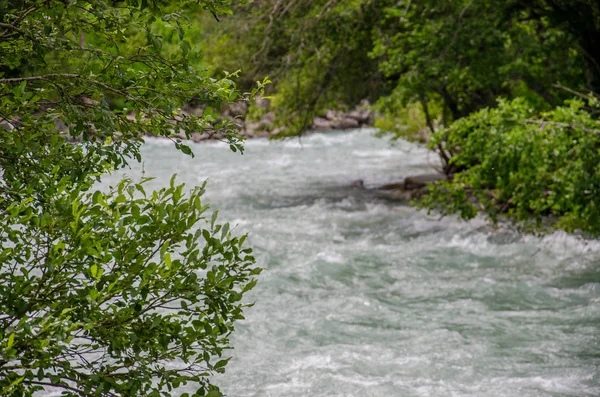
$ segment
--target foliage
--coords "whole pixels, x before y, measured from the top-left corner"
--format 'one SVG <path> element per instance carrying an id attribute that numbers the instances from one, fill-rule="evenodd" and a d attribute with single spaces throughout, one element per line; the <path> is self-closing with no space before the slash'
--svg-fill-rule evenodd
<path id="1" fill-rule="evenodd" d="M 298 134 L 309 126 L 315 113 L 329 108 L 354 106 L 366 98 L 375 99 L 381 75 L 368 55 L 372 39 L 371 28 L 376 24 L 378 8 L 365 5 L 373 2 L 368 0 L 336 1 L 317 0 L 288 2 L 267 0 L 254 2 L 237 8 L 235 13 L 209 34 L 216 44 L 205 54 L 217 69 L 231 70 L 231 53 L 241 57 L 246 68 L 243 81 L 252 82 L 267 74 L 273 82 L 274 98 L 272 103 L 278 122 L 286 127 L 286 135 Z"/>
<path id="2" fill-rule="evenodd" d="M 550 85 L 558 80 L 569 85 L 581 77 L 580 55 L 571 50 L 574 40 L 563 31 L 554 28 L 544 19 L 527 19 L 518 14 L 509 15 L 506 2 L 491 1 L 479 2 L 448 0 L 444 1 L 426 1 L 399 7 L 387 7 L 384 27 L 376 40 L 373 56 L 380 60 L 380 66 L 385 75 L 397 79 L 397 86 L 407 101 L 422 101 L 441 100 L 447 113 L 445 123 L 465 116 L 482 107 L 494 105 L 495 98 L 502 95 L 512 95 L 514 85 L 523 82 L 529 88 L 531 95 L 536 94 L 551 102 L 557 101 L 558 94 Z"/>
<path id="3" fill-rule="evenodd" d="M 2 224 L 3 248 L 1 255 L 3 266 L 0 276 L 0 337 L 2 344 L 0 367 L 3 395 L 30 395 L 37 390 L 64 389 L 63 395 L 160 395 L 169 396 L 172 389 L 190 382 L 197 383 L 198 395 L 217 395 L 218 389 L 208 383 L 207 376 L 214 371 L 221 372 L 229 359 L 222 357 L 235 321 L 242 318 L 241 296 L 255 284 L 251 277 L 257 273 L 250 250 L 241 248 L 244 238 L 232 237 L 227 224 L 222 226 L 215 223 L 216 211 L 211 220 L 203 216 L 209 207 L 201 202 L 202 188 L 193 189 L 186 197 L 182 185 L 175 185 L 173 178 L 170 187 L 145 195 L 142 185 L 125 180 L 109 192 L 81 192 L 59 185 L 43 198 L 53 205 L 42 210 L 31 198 L 6 206 Z"/>
<path id="4" fill-rule="evenodd" d="M 596 92 L 600 92 L 600 4 L 595 0 L 512 0 L 507 2 L 508 12 L 520 14 L 521 18 L 535 20 L 543 19 L 553 26 L 574 38 L 574 46 L 585 62 L 585 83 L 588 88 Z"/>
<path id="5" fill-rule="evenodd" d="M 387 110 L 388 117 L 404 119 L 403 108 L 420 104 L 423 109 L 441 107 L 440 124 L 446 125 L 483 107 L 494 106 L 499 96 L 513 97 L 524 96 L 542 108 L 558 104 L 568 96 L 553 87 L 556 81 L 579 90 L 585 88 L 586 75 L 595 72 L 588 65 L 580 37 L 564 23 L 551 16 L 551 8 L 514 1 L 427 0 L 423 1 L 359 0 L 348 2 L 318 0 L 281 2 L 277 0 L 265 0 L 240 7 L 219 31 L 213 30 L 207 34 L 218 42 L 207 55 L 218 64 L 229 58 L 231 53 L 241 54 L 247 67 L 245 79 L 251 81 L 264 74 L 272 76 L 276 93 L 275 110 L 286 125 L 296 125 L 289 130 L 296 133 L 306 127 L 314 114 L 328 107 L 353 106 L 363 98 L 373 101 L 390 97 L 396 105 L 396 114 Z M 230 64 L 223 69 L 231 70 Z"/>
<path id="6" fill-rule="evenodd" d="M 452 155 L 450 162 L 454 174 L 453 180 L 434 185 L 430 194 L 420 205 L 439 209 L 446 213 L 458 213 L 464 218 L 469 219 L 482 212 L 495 222 L 501 217 L 516 221 L 524 230 L 531 231 L 539 230 L 544 225 L 593 236 L 600 235 L 600 208 L 596 199 L 600 191 L 600 122 L 592 115 L 598 112 L 598 100 L 591 95 L 538 114 L 531 105 L 522 99 L 512 101 L 500 100 L 497 108 L 487 108 L 455 122 L 447 130 L 437 131 L 429 147 L 436 147 L 442 143 Z"/>
<path id="7" fill-rule="evenodd" d="M 126 166 L 128 161 L 139 158 L 143 134 L 169 137 L 183 153 L 193 155 L 190 148 L 172 136 L 196 131 L 222 134 L 235 152 L 244 148 L 233 124 L 220 119 L 213 110 L 254 96 L 262 87 L 240 95 L 229 75 L 216 80 L 197 62 L 199 50 L 186 39 L 186 23 L 203 9 L 217 15 L 230 12 L 227 0 L 182 1 L 174 3 L 148 1 L 106 2 L 99 0 L 25 0 L 0 2 L 0 257 L 0 395 L 32 395 L 37 389 L 57 389 L 70 396 L 171 395 L 171 390 L 189 381 L 196 384 L 197 395 L 219 396 L 218 388 L 208 382 L 208 375 L 224 369 L 227 359 L 222 357 L 235 321 L 242 318 L 240 297 L 254 285 L 251 253 L 241 246 L 244 239 L 231 236 L 227 226 L 205 218 L 207 206 L 201 202 L 202 187 L 186 193 L 172 181 L 169 188 L 145 195 L 143 184 L 123 181 L 109 192 L 93 191 L 102 174 Z M 192 97 L 208 105 L 202 116 L 184 115 L 179 109 Z M 161 30 L 173 28 L 180 51 L 165 50 Z"/>
<path id="8" fill-rule="evenodd" d="M 391 135 L 393 139 L 404 139 L 410 141 L 421 143 L 428 143 L 431 134 L 443 123 L 443 106 L 440 101 L 435 102 L 431 101 L 427 102 L 413 102 L 405 103 L 400 92 L 395 92 L 388 96 L 381 97 L 375 105 L 375 109 L 380 112 L 380 116 L 375 121 L 374 127 L 379 129 L 379 135 Z"/>

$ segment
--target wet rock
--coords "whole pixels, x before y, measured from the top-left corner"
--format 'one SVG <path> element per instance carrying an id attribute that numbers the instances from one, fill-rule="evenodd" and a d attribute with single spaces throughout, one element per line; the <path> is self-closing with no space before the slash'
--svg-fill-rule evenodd
<path id="1" fill-rule="evenodd" d="M 403 182 L 401 183 L 394 183 L 382 185 L 377 187 L 376 189 L 379 190 L 398 190 L 405 189 L 405 186 Z"/>
<path id="2" fill-rule="evenodd" d="M 403 182 L 392 183 L 379 186 L 373 189 L 384 198 L 392 200 L 405 202 L 419 197 L 425 194 L 429 191 L 427 184 L 434 182 L 447 179 L 444 174 L 436 173 L 426 174 L 406 177 Z"/>
<path id="3" fill-rule="evenodd" d="M 361 188 L 361 189 L 365 188 L 364 183 L 365 182 L 361 179 L 360 179 L 353 181 L 350 186 L 356 188 Z"/>
<path id="4" fill-rule="evenodd" d="M 422 188 L 426 187 L 428 183 L 430 183 L 443 180 L 447 180 L 446 175 L 439 173 L 433 173 L 429 174 L 424 174 L 413 176 L 406 177 L 403 182 L 392 183 L 383 185 L 376 187 L 377 190 L 413 190 Z"/>
<path id="5" fill-rule="evenodd" d="M 403 202 L 408 202 L 412 200 L 421 196 L 427 192 L 427 188 L 421 188 L 423 189 L 407 190 L 400 189 L 396 190 L 382 190 L 378 191 L 379 195 L 383 198 L 394 201 Z"/>
<path id="6" fill-rule="evenodd" d="M 439 173 L 433 173 L 431 174 L 425 174 L 407 177 L 405 178 L 404 185 L 404 189 L 417 189 L 421 188 L 426 187 L 428 183 L 430 183 L 438 181 L 447 180 L 446 175 Z"/>
<path id="7" fill-rule="evenodd" d="M 411 200 L 424 194 L 427 190 L 427 188 L 415 189 L 404 189 L 404 183 L 391 183 L 374 188 L 373 190 L 382 198 L 389 200 L 404 202 L 407 202 Z"/>

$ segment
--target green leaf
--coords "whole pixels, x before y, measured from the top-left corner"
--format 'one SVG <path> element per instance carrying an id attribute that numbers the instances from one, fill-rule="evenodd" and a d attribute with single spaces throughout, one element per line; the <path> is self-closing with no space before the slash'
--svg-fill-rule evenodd
<path id="1" fill-rule="evenodd" d="M 100 275 L 99 267 L 95 264 L 94 264 L 90 266 L 90 272 L 91 276 L 95 279 L 98 279 Z"/>
<path id="2" fill-rule="evenodd" d="M 189 146 L 182 144 L 179 147 L 179 148 L 181 151 L 183 153 L 187 155 L 194 156 L 192 149 Z"/>
<path id="3" fill-rule="evenodd" d="M 215 229 L 215 223 L 217 219 L 218 215 L 218 210 L 215 210 L 212 215 L 211 217 L 210 226 L 211 224 L 211 229 Z"/>

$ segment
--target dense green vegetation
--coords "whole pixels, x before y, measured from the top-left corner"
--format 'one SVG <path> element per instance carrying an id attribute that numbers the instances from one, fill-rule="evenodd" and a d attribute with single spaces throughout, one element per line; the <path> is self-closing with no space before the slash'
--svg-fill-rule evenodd
<path id="1" fill-rule="evenodd" d="M 381 114 L 378 125 L 398 137 L 426 142 L 440 157 L 448 181 L 434 185 L 420 205 L 470 219 L 483 211 L 492 221 L 508 217 L 530 232 L 547 225 L 592 236 L 600 236 L 600 110 L 596 93 L 600 91 L 600 4 L 595 0 L 403 0 L 311 0 L 201 1 L 0 0 L 0 347 L 0 395 L 28 396 L 40 390 L 59 390 L 68 396 L 168 395 L 182 384 L 193 382 L 199 396 L 220 396 L 219 389 L 208 381 L 211 373 L 224 371 L 228 338 L 237 320 L 242 318 L 242 295 L 254 286 L 257 272 L 250 250 L 208 211 L 202 200 L 203 186 L 188 191 L 174 182 L 158 192 L 144 192 L 144 182 L 125 180 L 107 192 L 94 191 L 100 177 L 139 159 L 143 135 L 164 136 L 185 154 L 192 154 L 190 147 L 175 137 L 199 131 L 220 136 L 235 152 L 244 150 L 236 125 L 218 112 L 238 101 L 250 102 L 264 88 L 265 76 L 271 77 L 272 107 L 287 136 L 306 131 L 315 114 L 331 108 L 350 108 L 367 98 Z M 203 106 L 201 116 L 180 111 L 190 101 Z M 252 118 L 265 110 L 250 108 Z"/>
<path id="2" fill-rule="evenodd" d="M 216 15 L 230 12 L 224 0 L 168 2 L 106 2 L 99 0 L 26 0 L 0 2 L 0 274 L 0 395 L 31 396 L 37 391 L 60 392 L 66 396 L 171 396 L 172 390 L 189 382 L 199 396 L 220 396 L 219 389 L 208 381 L 211 374 L 225 370 L 229 336 L 237 320 L 242 319 L 242 295 L 256 284 L 253 276 L 258 273 L 250 250 L 242 246 L 244 239 L 232 235 L 227 224 L 219 225 L 202 200 L 203 186 L 189 190 L 174 182 L 160 191 L 145 192 L 144 181 L 123 180 L 109 191 L 95 191 L 94 184 L 104 175 L 140 158 L 141 135 L 167 136 L 183 153 L 192 154 L 191 149 L 173 137 L 174 132 L 208 131 L 221 134 L 235 152 L 244 149 L 232 123 L 218 120 L 208 107 L 201 117 L 180 113 L 181 107 L 192 98 L 217 108 L 258 93 L 240 94 L 230 78 L 213 79 L 198 61 L 198 49 L 187 38 L 186 25 L 204 10 Z M 166 29 L 174 33 L 169 39 L 159 34 Z"/>
<path id="3" fill-rule="evenodd" d="M 273 79 L 274 109 L 290 135 L 298 134 L 309 126 L 313 115 L 328 108 L 353 106 L 364 98 L 371 99 L 382 114 L 376 125 L 400 137 L 425 142 L 440 155 L 444 171 L 452 180 L 439 186 L 422 204 L 469 218 L 482 211 L 495 220 L 505 214 L 531 232 L 546 223 L 571 231 L 600 235 L 600 226 L 595 219 L 600 176 L 597 159 L 598 110 L 593 92 L 600 92 L 600 4 L 593 0 L 566 1 L 562 0 L 510 1 L 431 0 L 419 1 L 358 0 L 346 1 L 325 0 L 295 1 L 263 0 L 237 7 L 235 15 L 207 33 L 217 43 L 205 54 L 217 69 L 231 70 L 233 59 L 241 60 L 246 69 L 242 82 L 248 83 L 267 73 Z"/>
<path id="4" fill-rule="evenodd" d="M 584 100 L 573 100 L 547 111 L 539 113 L 523 97 L 510 101 L 500 100 L 496 108 L 481 110 L 467 117 L 456 121 L 446 129 L 435 133 L 431 142 L 431 147 L 443 145 L 452 156 L 449 164 L 453 177 L 451 181 L 436 184 L 421 205 L 442 210 L 447 213 L 459 213 L 463 218 L 470 219 L 481 210 L 495 222 L 501 217 L 515 221 L 524 231 L 537 231 L 544 225 L 593 236 L 600 233 L 600 206 L 598 200 L 600 185 L 600 124 L 595 116 L 600 109 L 597 98 L 590 96 Z"/>

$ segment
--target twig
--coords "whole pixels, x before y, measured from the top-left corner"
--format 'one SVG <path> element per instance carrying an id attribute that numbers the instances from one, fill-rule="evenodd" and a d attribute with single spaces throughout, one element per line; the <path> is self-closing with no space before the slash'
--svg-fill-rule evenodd
<path id="1" fill-rule="evenodd" d="M 0 79 L 0 83 L 17 83 L 25 81 L 31 81 L 48 80 L 65 78 L 68 79 L 80 79 L 85 80 L 91 83 L 136 102 L 142 102 L 148 105 L 147 101 L 140 98 L 135 98 L 130 95 L 126 92 L 113 87 L 105 83 L 101 82 L 97 80 L 87 78 L 79 74 L 61 73 L 55 74 L 49 74 L 37 76 L 24 77 L 12 78 Z"/>
<path id="2" fill-rule="evenodd" d="M 83 78 L 83 76 L 76 74 L 71 74 L 64 73 L 60 74 L 51 74 L 36 76 L 24 77 L 10 78 L 0 79 L 0 83 L 16 83 L 24 81 L 29 81 L 44 80 L 56 78 Z"/>
<path id="3" fill-rule="evenodd" d="M 13 30 L 22 34 L 25 34 L 25 32 L 19 28 L 13 25 L 5 23 L 1 23 L 0 21 L 0 27 L 1 27 Z"/>
<path id="4" fill-rule="evenodd" d="M 573 124 L 543 120 L 533 120 L 529 119 L 524 121 L 526 122 L 524 123 L 540 125 L 540 128 L 542 128 L 546 125 L 552 125 L 565 128 L 580 129 L 580 130 L 597 134 L 600 134 L 600 129 L 596 129 L 577 125 Z"/>
<path id="5" fill-rule="evenodd" d="M 553 87 L 561 89 L 575 95 L 587 100 L 595 99 L 593 94 L 589 95 L 584 94 L 580 92 L 574 90 L 559 83 L 556 83 L 552 85 Z"/>

